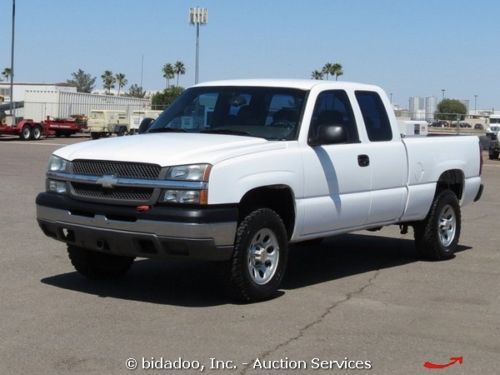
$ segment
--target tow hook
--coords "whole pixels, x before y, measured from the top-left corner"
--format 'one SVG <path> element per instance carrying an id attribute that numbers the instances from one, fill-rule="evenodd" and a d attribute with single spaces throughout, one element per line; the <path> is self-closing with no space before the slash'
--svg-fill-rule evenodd
<path id="1" fill-rule="evenodd" d="M 408 225 L 406 224 L 401 224 L 399 225 L 400 229 L 400 233 L 403 235 L 404 235 L 408 233 Z"/>

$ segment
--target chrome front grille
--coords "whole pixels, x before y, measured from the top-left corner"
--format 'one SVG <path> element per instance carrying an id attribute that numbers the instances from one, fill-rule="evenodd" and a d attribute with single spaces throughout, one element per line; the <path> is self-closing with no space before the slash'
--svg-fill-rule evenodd
<path id="1" fill-rule="evenodd" d="M 150 179 L 158 179 L 161 171 L 161 167 L 155 164 L 111 161 L 87 160 L 74 160 L 72 163 L 72 173 L 77 174 L 97 176 L 112 175 L 116 177 L 127 178 Z"/>
<path id="2" fill-rule="evenodd" d="M 115 187 L 111 189 L 103 188 L 101 185 L 71 182 L 73 194 L 75 196 L 81 198 L 104 200 L 116 200 L 134 202 L 148 202 L 152 197 L 154 190 L 153 188 L 125 187 Z"/>

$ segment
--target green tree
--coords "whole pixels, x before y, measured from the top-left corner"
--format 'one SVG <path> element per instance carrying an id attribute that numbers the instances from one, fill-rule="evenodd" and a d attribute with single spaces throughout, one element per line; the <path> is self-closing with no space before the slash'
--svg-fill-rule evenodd
<path id="1" fill-rule="evenodd" d="M 467 112 L 466 106 L 458 100 L 454 99 L 443 99 L 438 105 L 437 112 L 435 113 L 435 117 L 440 120 L 449 120 L 447 121 L 463 120 L 464 116 Z"/>
<path id="2" fill-rule="evenodd" d="M 9 68 L 8 67 L 4 68 L 4 69 L 1 74 L 2 74 L 2 75 L 5 79 L 7 81 L 11 75 L 12 74 L 12 70 Z"/>
<path id="3" fill-rule="evenodd" d="M 170 79 L 173 79 L 175 75 L 175 72 L 173 64 L 167 63 L 162 68 L 163 77 L 166 79 L 166 88 L 168 89 L 170 86 Z"/>
<path id="4" fill-rule="evenodd" d="M 101 76 L 101 78 L 103 82 L 103 87 L 106 91 L 107 94 L 110 94 L 110 90 L 115 87 L 115 84 L 116 80 L 112 72 L 108 70 L 106 70 Z"/>
<path id="5" fill-rule="evenodd" d="M 331 63 L 326 63 L 323 67 L 321 71 L 322 74 L 325 75 L 326 75 L 326 80 L 329 80 L 329 75 L 332 74 L 333 76 L 333 66 L 335 66 Z"/>
<path id="6" fill-rule="evenodd" d="M 91 93 L 95 86 L 96 77 L 92 77 L 90 74 L 86 73 L 81 69 L 79 69 L 71 74 L 72 78 L 67 80 L 66 82 L 72 85 L 76 86 L 78 92 Z"/>
<path id="7" fill-rule="evenodd" d="M 179 86 L 179 77 L 180 75 L 184 75 L 186 73 L 186 69 L 184 63 L 180 61 L 176 61 L 174 65 L 174 71 L 177 76 L 176 86 Z"/>
<path id="8" fill-rule="evenodd" d="M 121 88 L 122 88 L 127 85 L 128 81 L 126 78 L 125 74 L 121 73 L 117 73 L 115 76 L 116 83 L 118 86 L 118 96 L 120 96 L 120 94 Z"/>
<path id="9" fill-rule="evenodd" d="M 335 76 L 335 80 L 338 80 L 338 77 L 344 74 L 343 72 L 343 68 L 341 64 L 337 63 L 334 63 L 330 72 L 331 74 Z"/>
<path id="10" fill-rule="evenodd" d="M 323 78 L 323 72 L 318 70 L 314 70 L 311 74 L 311 78 L 317 80 L 322 80 Z"/>
<path id="11" fill-rule="evenodd" d="M 166 88 L 163 92 L 159 92 L 153 95 L 151 99 L 152 104 L 152 108 L 155 109 L 162 110 L 169 106 L 179 95 L 181 95 L 184 90 L 184 88 L 177 86 L 173 86 L 167 89 Z"/>
<path id="12" fill-rule="evenodd" d="M 129 90 L 126 96 L 140 98 L 144 98 L 146 93 L 141 86 L 140 86 L 136 84 L 132 84 L 129 88 Z"/>

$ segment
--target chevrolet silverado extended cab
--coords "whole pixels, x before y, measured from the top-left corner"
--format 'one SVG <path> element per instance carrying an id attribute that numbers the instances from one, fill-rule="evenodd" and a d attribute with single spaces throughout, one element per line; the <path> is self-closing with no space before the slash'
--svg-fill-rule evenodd
<path id="1" fill-rule="evenodd" d="M 352 83 L 296 80 L 238 80 L 206 83 L 189 88 L 158 118 L 145 135 L 83 142 L 59 149 L 50 157 L 45 191 L 36 198 L 38 223 L 46 235 L 67 243 L 70 261 L 81 274 L 94 279 L 118 277 L 127 271 L 136 257 L 183 258 L 219 261 L 224 262 L 228 288 L 240 299 L 250 301 L 268 298 L 278 289 L 286 270 L 289 244 L 318 239 L 342 233 L 397 224 L 405 231 L 412 226 L 417 250 L 424 258 L 438 260 L 451 258 L 457 246 L 461 227 L 461 207 L 479 199 L 482 191 L 481 177 L 482 159 L 478 137 L 469 136 L 401 137 L 395 115 L 383 90 L 376 86 Z"/>

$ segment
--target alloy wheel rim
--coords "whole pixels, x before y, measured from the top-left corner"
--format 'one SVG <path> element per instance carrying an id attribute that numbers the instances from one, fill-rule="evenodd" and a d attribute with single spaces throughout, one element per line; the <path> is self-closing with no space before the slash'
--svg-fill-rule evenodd
<path id="1" fill-rule="evenodd" d="M 273 231 L 267 228 L 263 228 L 256 232 L 250 243 L 248 251 L 248 270 L 252 281 L 259 285 L 265 285 L 273 278 L 277 270 L 280 256 L 279 251 L 279 244 L 276 236 Z"/>
<path id="2" fill-rule="evenodd" d="M 451 205 L 445 205 L 442 209 L 438 221 L 438 233 L 440 242 L 443 247 L 448 247 L 452 243 L 455 238 L 456 230 L 456 215 L 454 210 Z"/>

